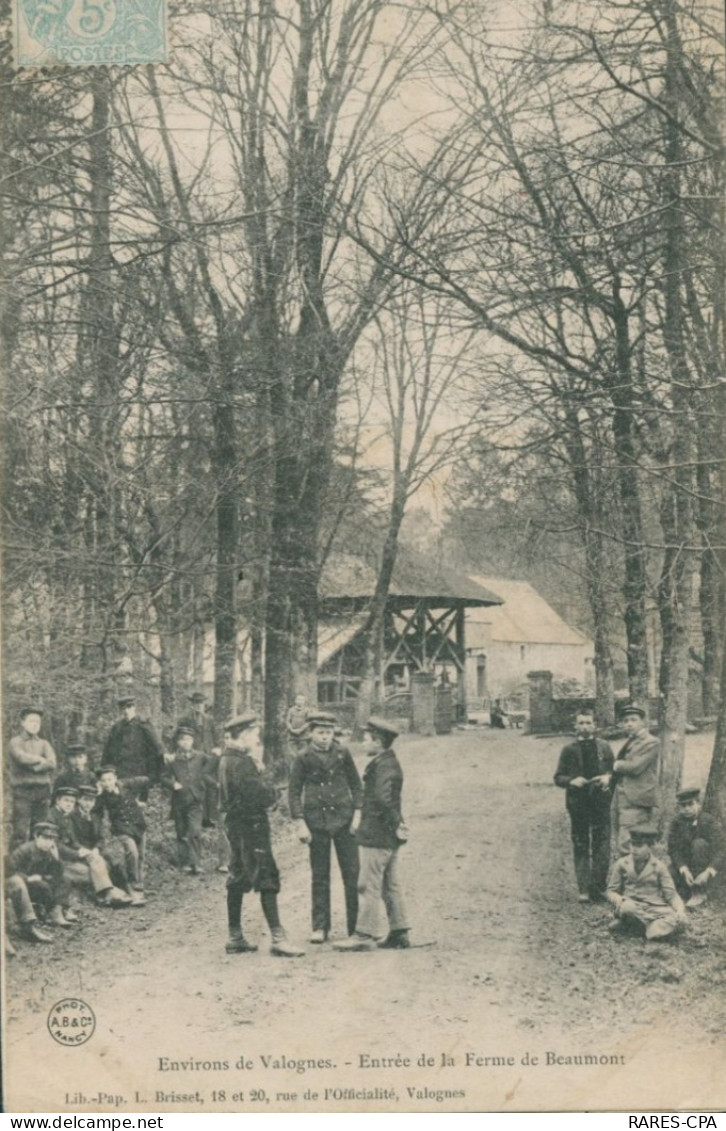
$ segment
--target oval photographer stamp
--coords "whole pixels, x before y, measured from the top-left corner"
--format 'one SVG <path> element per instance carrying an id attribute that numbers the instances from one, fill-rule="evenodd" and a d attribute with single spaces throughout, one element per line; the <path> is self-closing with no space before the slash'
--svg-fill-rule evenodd
<path id="1" fill-rule="evenodd" d="M 48 1017 L 48 1027 L 50 1034 L 56 1042 L 62 1045 L 71 1047 L 85 1044 L 95 1032 L 96 1022 L 95 1014 L 89 1005 L 81 999 L 75 998 L 64 998 L 55 1003 L 50 1009 Z"/>

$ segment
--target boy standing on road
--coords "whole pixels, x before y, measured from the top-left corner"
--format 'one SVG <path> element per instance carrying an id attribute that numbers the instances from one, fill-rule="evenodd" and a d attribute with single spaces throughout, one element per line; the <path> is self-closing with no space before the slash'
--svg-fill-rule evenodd
<path id="1" fill-rule="evenodd" d="M 291 957 L 301 956 L 305 952 L 288 941 L 280 920 L 277 899 L 280 888 L 279 872 L 272 851 L 268 810 L 277 803 L 276 789 L 263 767 L 261 737 L 257 716 L 252 712 L 230 719 L 225 726 L 225 746 L 220 765 L 220 804 L 225 816 L 225 829 L 230 846 L 231 855 L 227 885 L 227 911 L 229 934 L 226 949 L 228 953 L 246 953 L 256 951 L 257 947 L 245 938 L 242 929 L 242 906 L 244 894 L 254 890 L 260 894 L 261 906 L 272 937 L 271 953 L 276 956 Z"/>
<path id="2" fill-rule="evenodd" d="M 336 717 L 326 712 L 318 712 L 308 717 L 309 737 L 304 750 L 296 758 L 291 771 L 289 787 L 289 802 L 291 817 L 296 821 L 299 841 L 309 846 L 312 881 L 312 943 L 319 944 L 326 941 L 331 925 L 330 871 L 331 867 L 331 844 L 334 845 L 344 887 L 348 936 L 355 931 L 358 907 L 357 889 L 359 869 L 358 848 L 355 837 L 360 821 L 362 797 L 361 781 L 349 750 L 335 739 Z"/>
<path id="3" fill-rule="evenodd" d="M 580 902 L 598 901 L 604 897 L 610 860 L 610 833 L 611 777 L 614 760 L 613 752 L 609 744 L 595 735 L 595 721 L 592 712 L 583 710 L 577 714 L 575 726 L 578 741 L 569 744 L 562 749 L 554 779 L 556 786 L 566 789 L 566 808 L 570 820 L 575 872 Z"/>
<path id="4" fill-rule="evenodd" d="M 360 852 L 359 907 L 356 932 L 347 939 L 334 944 L 334 949 L 342 951 L 366 951 L 375 949 L 378 930 L 380 904 L 383 899 L 390 931 L 379 947 L 404 950 L 410 946 L 408 920 L 398 868 L 399 849 L 407 838 L 401 810 L 403 773 L 392 746 L 398 730 L 384 718 L 372 717 L 366 727 L 369 763 L 363 775 L 364 790 L 361 820 L 357 835 Z"/>
<path id="5" fill-rule="evenodd" d="M 206 755 L 194 749 L 195 734 L 191 727 L 179 725 L 175 737 L 175 757 L 165 766 L 161 783 L 171 791 L 171 808 L 179 850 L 179 865 L 185 871 L 193 875 L 199 875 L 201 862 L 203 810 L 206 791 L 211 777 Z"/>
<path id="6" fill-rule="evenodd" d="M 670 937 L 681 927 L 685 926 L 687 917 L 683 901 L 678 894 L 666 865 L 654 855 L 651 850 L 658 837 L 657 831 L 647 827 L 634 827 L 630 832 L 631 848 L 630 853 L 619 858 L 613 866 L 608 884 L 607 897 L 614 909 L 616 918 L 610 929 L 615 932 L 634 928 L 649 941 L 659 941 Z"/>

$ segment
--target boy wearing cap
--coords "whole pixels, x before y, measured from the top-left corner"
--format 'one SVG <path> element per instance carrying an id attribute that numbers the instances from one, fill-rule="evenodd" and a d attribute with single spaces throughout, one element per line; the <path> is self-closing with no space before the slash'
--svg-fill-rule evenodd
<path id="1" fill-rule="evenodd" d="M 50 743 L 39 735 L 42 723 L 43 712 L 39 707 L 30 706 L 23 709 L 20 714 L 21 732 L 10 739 L 8 747 L 12 804 L 12 827 L 11 848 L 30 841 L 34 826 L 47 818 L 51 800 L 51 789 L 56 770 L 56 755 Z"/>
<path id="2" fill-rule="evenodd" d="M 610 786 L 614 757 L 609 743 L 595 736 L 595 719 L 590 711 L 579 711 L 575 725 L 577 740 L 562 749 L 554 778 L 555 784 L 566 790 L 566 808 L 570 820 L 575 872 L 580 902 L 585 903 L 602 899 L 607 884 L 610 856 L 610 813 L 611 795 Z"/>
<path id="3" fill-rule="evenodd" d="M 48 819 L 57 828 L 57 846 L 65 877 L 70 883 L 91 884 L 98 904 L 113 907 L 127 904 L 130 900 L 126 893 L 116 890 L 109 874 L 107 863 L 97 848 L 88 848 L 80 844 L 77 838 L 73 820 L 78 792 L 71 787 L 61 787 L 55 789 L 53 806 Z M 71 922 L 77 917 L 66 903 L 64 914 Z"/>
<path id="4" fill-rule="evenodd" d="M 655 829 L 635 826 L 630 831 L 631 852 L 618 858 L 612 868 L 608 884 L 607 897 L 614 909 L 616 918 L 611 928 L 615 932 L 632 929 L 645 936 L 647 941 L 659 941 L 670 937 L 686 923 L 686 913 L 682 898 L 678 895 L 667 866 L 652 853 L 652 846 L 659 837 Z"/>
<path id="5" fill-rule="evenodd" d="M 615 842 L 615 850 L 620 856 L 628 852 L 630 830 L 636 826 L 656 824 L 658 809 L 658 739 L 647 730 L 645 709 L 630 703 L 623 711 L 623 724 L 628 736 L 613 765 L 613 779 L 614 789 L 612 811 L 613 838 Z"/>
<path id="6" fill-rule="evenodd" d="M 71 927 L 63 915 L 62 904 L 67 897 L 67 889 L 56 845 L 57 831 L 53 824 L 41 821 L 35 825 L 32 840 L 18 847 L 11 853 L 8 864 L 8 880 L 6 890 L 11 902 L 21 933 L 28 941 L 46 943 L 53 942 L 53 935 L 42 928 L 38 920 L 38 909 L 54 925 Z"/>
<path id="7" fill-rule="evenodd" d="M 114 766 L 101 766 L 97 772 L 100 790 L 93 810 L 102 828 L 105 819 L 111 836 L 119 840 L 125 855 L 124 866 L 133 891 L 143 896 L 144 864 L 146 823 L 143 811 L 130 789 L 120 784 Z"/>
<path id="8" fill-rule="evenodd" d="M 203 753 L 194 749 L 194 731 L 190 726 L 179 725 L 176 730 L 174 756 L 165 766 L 161 782 L 171 793 L 171 808 L 179 850 L 179 863 L 183 870 L 193 875 L 199 875 L 201 862 L 203 806 L 205 794 L 210 778 L 207 759 Z"/>
<path id="9" fill-rule="evenodd" d="M 98 850 L 106 863 L 111 880 L 115 888 L 129 895 L 133 906 L 141 905 L 146 902 L 141 894 L 132 890 L 129 877 L 126 871 L 126 854 L 119 838 L 110 837 L 105 840 L 101 837 L 100 822 L 95 811 L 95 804 L 99 793 L 96 785 L 82 785 L 79 789 L 75 808 L 70 816 L 76 840 L 81 847 L 91 850 Z"/>
<path id="10" fill-rule="evenodd" d="M 722 847 L 717 823 L 713 818 L 701 812 L 701 791 L 697 788 L 686 788 L 677 793 L 678 812 L 669 829 L 668 848 L 673 876 L 677 890 L 686 901 L 686 907 L 692 910 L 706 902 L 708 885 L 717 874 L 717 864 L 721 859 Z"/>
<path id="11" fill-rule="evenodd" d="M 363 799 L 361 819 L 357 834 L 360 854 L 359 907 L 355 933 L 349 938 L 333 944 L 337 951 L 367 951 L 375 948 L 378 931 L 380 902 L 384 903 L 389 925 L 388 936 L 378 945 L 384 948 L 403 949 L 410 947 L 408 920 L 398 868 L 398 852 L 407 837 L 401 810 L 403 773 L 392 746 L 398 730 L 384 718 L 371 717 L 366 726 L 368 764 L 363 776 Z"/>
<path id="12" fill-rule="evenodd" d="M 295 695 L 293 703 L 288 710 L 286 717 L 286 727 L 290 752 L 293 757 L 304 751 L 308 737 L 308 725 L 309 721 L 307 700 L 304 694 L 300 693 Z"/>
<path id="13" fill-rule="evenodd" d="M 297 755 L 291 770 L 289 786 L 289 803 L 291 816 L 297 823 L 297 834 L 300 841 L 309 846 L 312 881 L 312 943 L 319 944 L 326 941 L 331 925 L 330 890 L 331 844 L 334 845 L 344 887 L 348 936 L 355 931 L 358 908 L 357 888 L 359 871 L 358 848 L 355 837 L 360 822 L 362 798 L 362 783 L 349 750 L 335 739 L 336 718 L 328 712 L 317 712 L 308 716 L 309 735 L 303 752 Z"/>
<path id="14" fill-rule="evenodd" d="M 257 716 L 251 712 L 230 719 L 225 726 L 225 745 L 220 764 L 220 804 L 225 816 L 225 829 L 232 853 L 226 887 L 229 936 L 226 946 L 227 953 L 246 953 L 258 949 L 245 938 L 242 929 L 242 906 L 244 894 L 254 890 L 260 894 L 261 906 L 272 937 L 271 953 L 276 956 L 293 957 L 303 955 L 303 951 L 288 941 L 280 920 L 277 899 L 280 888 L 279 872 L 272 852 L 268 811 L 277 801 L 276 789 L 263 768 L 260 730 Z"/>
<path id="15" fill-rule="evenodd" d="M 103 757 L 104 763 L 115 768 L 119 779 L 131 782 L 140 801 L 146 804 L 150 786 L 159 783 L 164 764 L 164 754 L 163 747 L 151 724 L 137 716 L 134 696 L 119 697 L 118 704 L 123 716 L 112 727 L 104 744 Z"/>
<path id="16" fill-rule="evenodd" d="M 69 744 L 66 748 L 65 754 L 67 766 L 57 777 L 53 788 L 71 787 L 79 791 L 82 786 L 92 786 L 95 794 L 96 790 L 96 781 L 94 773 L 88 769 L 88 758 L 85 745 L 79 741 Z"/>
<path id="17" fill-rule="evenodd" d="M 190 727 L 194 736 L 194 748 L 206 757 L 208 774 L 203 805 L 202 828 L 215 828 L 218 821 L 218 782 L 219 760 L 221 749 L 213 719 L 206 712 L 206 697 L 202 691 L 196 691 L 187 697 L 191 705 L 191 713 L 179 721 L 179 726 Z M 220 837 L 220 865 L 222 862 L 222 854 L 226 858 Z"/>

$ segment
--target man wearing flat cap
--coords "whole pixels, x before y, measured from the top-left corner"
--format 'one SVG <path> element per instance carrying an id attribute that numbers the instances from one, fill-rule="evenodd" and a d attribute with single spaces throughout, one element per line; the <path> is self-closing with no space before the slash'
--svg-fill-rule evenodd
<path id="1" fill-rule="evenodd" d="M 288 940 L 280 920 L 278 905 L 280 876 L 272 851 L 268 810 L 277 803 L 277 792 L 263 765 L 259 720 L 253 712 L 232 717 L 225 725 L 225 745 L 220 764 L 220 805 L 225 817 L 225 829 L 231 852 L 226 888 L 227 912 L 229 936 L 226 945 L 227 953 L 246 953 L 258 950 L 257 946 L 246 939 L 242 927 L 242 908 L 244 895 L 254 890 L 259 893 L 262 909 L 272 937 L 271 954 L 283 957 L 296 957 L 305 953 Z"/>
<path id="2" fill-rule="evenodd" d="M 607 897 L 615 912 L 615 919 L 610 928 L 613 933 L 635 933 L 645 936 L 647 941 L 657 942 L 671 937 L 686 924 L 687 917 L 682 899 L 678 894 L 666 864 L 652 853 L 652 847 L 658 838 L 657 830 L 651 826 L 633 826 L 630 831 L 630 852 L 618 858 L 612 868 L 608 884 Z"/>
<path id="3" fill-rule="evenodd" d="M 296 756 L 291 770 L 289 786 L 289 803 L 291 816 L 296 821 L 299 841 L 309 846 L 312 881 L 312 932 L 310 941 L 317 944 L 326 942 L 331 926 L 331 894 L 330 890 L 331 844 L 335 847 L 345 893 L 347 934 L 352 935 L 355 930 L 358 907 L 357 889 L 359 869 L 358 848 L 355 837 L 360 821 L 362 798 L 361 780 L 349 750 L 335 738 L 337 720 L 333 714 L 315 711 L 308 715 L 308 738 L 303 751 Z"/>
<path id="4" fill-rule="evenodd" d="M 104 745 L 103 754 L 104 764 L 114 766 L 119 779 L 130 784 L 140 802 L 145 803 L 148 799 L 149 787 L 159 782 L 164 764 L 163 747 L 151 724 L 137 716 L 135 698 L 130 695 L 122 695 L 117 702 L 123 716 L 112 726 Z"/>
<path id="5" fill-rule="evenodd" d="M 95 793 L 96 781 L 95 775 L 88 767 L 88 756 L 84 742 L 80 741 L 73 741 L 65 747 L 66 768 L 57 777 L 54 784 L 54 789 L 69 786 L 80 791 L 82 786 L 93 786 Z"/>
<path id="6" fill-rule="evenodd" d="M 10 786 L 12 801 L 12 834 L 10 844 L 11 848 L 30 841 L 35 824 L 46 819 L 49 811 L 52 785 L 56 770 L 56 754 L 50 743 L 40 736 L 43 712 L 38 706 L 28 706 L 20 712 L 20 733 L 12 737 L 8 744 L 8 757 L 10 772 Z"/>
<path id="7" fill-rule="evenodd" d="M 647 730 L 645 709 L 636 704 L 627 704 L 622 713 L 623 725 L 628 736 L 613 765 L 613 779 L 614 787 L 612 811 L 613 838 L 616 852 L 621 855 L 629 851 L 629 832 L 633 827 L 658 823 L 658 764 L 659 746 L 657 738 Z"/>
<path id="8" fill-rule="evenodd" d="M 721 866 L 723 847 L 717 822 L 710 816 L 701 812 L 701 790 L 695 787 L 681 789 L 677 795 L 678 811 L 669 829 L 668 847 L 673 877 L 678 891 L 690 911 L 706 903 L 709 884 L 717 874 L 717 868 Z"/>
<path id="9" fill-rule="evenodd" d="M 333 944 L 337 951 L 367 951 L 375 949 L 379 930 L 381 903 L 385 906 L 388 922 L 388 935 L 378 946 L 393 949 L 409 948 L 409 925 L 399 870 L 399 851 L 407 836 L 401 810 L 403 773 L 392 746 L 399 730 L 383 717 L 371 717 L 366 726 L 367 753 L 369 760 L 363 776 L 363 806 L 357 837 L 360 853 L 359 906 L 356 930 L 349 938 Z"/>

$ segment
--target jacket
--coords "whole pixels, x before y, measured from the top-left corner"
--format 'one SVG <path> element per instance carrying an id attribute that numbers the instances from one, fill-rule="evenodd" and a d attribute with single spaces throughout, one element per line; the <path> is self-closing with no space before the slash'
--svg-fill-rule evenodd
<path id="1" fill-rule="evenodd" d="M 630 806 L 649 808 L 658 805 L 658 760 L 659 748 L 658 739 L 648 732 L 643 730 L 639 735 L 629 738 L 618 753 L 616 760 L 623 760 L 626 766 L 615 773 L 615 789 Z"/>
<path id="2" fill-rule="evenodd" d="M 676 872 L 685 866 L 693 868 L 692 846 L 696 839 L 706 841 L 710 848 L 709 866 L 717 870 L 721 862 L 723 847 L 717 822 L 710 815 L 701 813 L 695 820 L 687 820 L 681 817 L 676 817 L 670 827 L 668 837 L 668 851 L 673 866 Z"/>
<path id="3" fill-rule="evenodd" d="M 641 871 L 637 873 L 631 854 L 618 858 L 613 866 L 608 883 L 607 892 L 617 894 L 634 902 L 652 908 L 663 908 L 679 901 L 674 883 L 666 865 L 652 854 L 646 862 Z"/>
<path id="4" fill-rule="evenodd" d="M 179 808 L 186 809 L 195 804 L 202 805 L 208 784 L 216 784 L 216 778 L 212 777 L 207 756 L 199 751 L 192 750 L 188 756 L 177 751 L 174 760 L 165 766 L 161 781 L 163 785 L 171 791 L 172 810 Z M 176 781 L 183 787 L 180 791 L 174 788 Z"/>
<path id="5" fill-rule="evenodd" d="M 370 761 L 363 774 L 363 799 L 361 820 L 357 835 L 358 844 L 362 847 L 383 848 L 391 849 L 399 847 L 400 843 L 396 833 L 402 821 L 401 802 L 403 779 L 402 769 L 393 749 L 389 748 L 374 756 Z"/>
<path id="6" fill-rule="evenodd" d="M 304 818 L 310 828 L 322 829 L 333 832 L 350 823 L 355 809 L 361 809 L 363 792 L 361 780 L 349 750 L 335 741 L 329 752 L 317 751 L 312 743 L 308 743 L 306 749 L 296 757 L 291 770 L 289 786 L 289 803 L 291 816 L 295 819 Z"/>
<path id="7" fill-rule="evenodd" d="M 252 819 L 266 816 L 267 810 L 277 803 L 277 792 L 270 778 L 260 768 L 251 756 L 245 751 L 234 748 L 226 748 L 220 758 L 219 775 L 220 804 L 228 819 Z"/>
<path id="8" fill-rule="evenodd" d="M 50 787 L 56 770 L 56 757 L 54 749 L 48 741 L 38 736 L 22 733 L 11 738 L 8 744 L 8 750 L 10 773 L 10 783 L 12 787 L 21 787 L 43 785 Z M 35 766 L 42 767 L 36 770 Z"/>
<path id="9" fill-rule="evenodd" d="M 129 836 L 139 843 L 146 830 L 146 823 L 143 811 L 135 797 L 120 785 L 118 793 L 101 792 L 96 801 L 93 812 L 100 823 L 103 819 L 104 815 L 108 814 L 111 836 Z"/>
<path id="10" fill-rule="evenodd" d="M 58 891 L 63 885 L 63 873 L 61 861 L 55 852 L 41 852 L 34 842 L 27 842 L 14 850 L 8 861 L 8 876 L 18 875 L 27 880 L 31 875 L 39 875 L 54 891 Z"/>
<path id="11" fill-rule="evenodd" d="M 73 814 L 65 814 L 56 808 L 51 808 L 48 817 L 48 821 L 55 825 L 58 833 L 57 842 L 59 856 L 61 861 L 76 862 L 83 859 L 78 850 L 82 847 L 77 838 L 73 820 Z"/>
<path id="12" fill-rule="evenodd" d="M 152 784 L 159 781 L 163 767 L 163 748 L 150 723 L 135 717 L 129 720 L 125 718 L 118 720 L 112 727 L 104 745 L 104 762 L 114 766 L 120 778 L 147 777 Z"/>
<path id="13" fill-rule="evenodd" d="M 553 782 L 559 787 L 566 789 L 566 805 L 568 810 L 576 810 L 590 803 L 609 805 L 611 800 L 611 789 L 603 790 L 600 786 L 593 784 L 580 787 L 571 787 L 570 782 L 575 778 L 582 776 L 586 777 L 582 742 L 578 740 L 562 748 Z M 594 738 L 598 763 L 597 774 L 611 774 L 615 756 L 608 742 L 599 738 Z"/>

